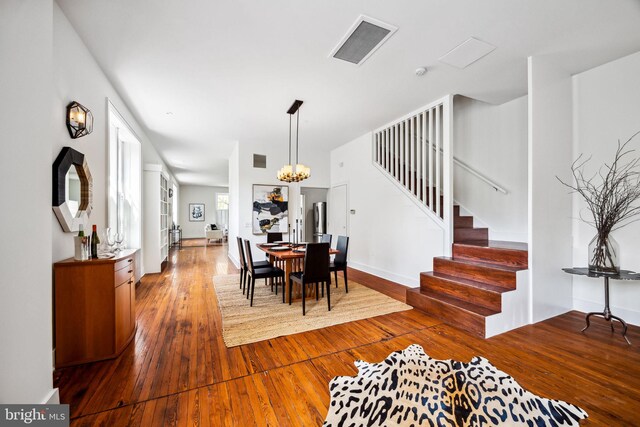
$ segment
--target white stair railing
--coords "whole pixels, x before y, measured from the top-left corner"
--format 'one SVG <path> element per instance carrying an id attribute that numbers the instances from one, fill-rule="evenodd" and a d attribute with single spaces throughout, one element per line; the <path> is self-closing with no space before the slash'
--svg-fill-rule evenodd
<path id="1" fill-rule="evenodd" d="M 453 221 L 452 142 L 452 96 L 449 95 L 378 129 L 373 132 L 373 164 L 403 191 L 444 230 L 444 254 L 450 254 L 453 231 Z"/>

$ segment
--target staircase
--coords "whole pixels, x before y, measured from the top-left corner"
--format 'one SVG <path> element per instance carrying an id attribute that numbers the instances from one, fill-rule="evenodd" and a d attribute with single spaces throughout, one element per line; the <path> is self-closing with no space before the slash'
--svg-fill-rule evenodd
<path id="1" fill-rule="evenodd" d="M 460 216 L 460 206 L 454 204 L 453 209 L 454 219 L 453 217 L 454 231 L 453 242 L 474 241 L 488 241 L 488 228 L 473 228 L 473 216 Z"/>
<path id="2" fill-rule="evenodd" d="M 474 217 L 461 215 L 460 206 L 453 204 L 453 161 L 496 189 L 506 194 L 505 190 L 468 166 L 453 157 L 451 135 L 452 119 L 452 96 L 447 96 L 373 132 L 372 143 L 373 165 L 442 229 L 442 254 L 451 256 L 436 257 L 433 261 L 433 272 L 420 273 L 420 287 L 407 290 L 406 302 L 449 324 L 481 337 L 489 337 L 523 325 L 529 322 L 528 301 L 529 287 L 527 274 L 528 254 L 527 245 L 522 243 L 490 241 L 488 228 L 474 228 Z"/>
<path id="3" fill-rule="evenodd" d="M 423 311 L 447 324 L 457 327 L 477 336 L 485 338 L 508 330 L 501 317 L 510 317 L 512 313 L 502 313 L 509 293 L 517 292 L 518 272 L 524 272 L 528 267 L 528 256 L 527 245 L 523 243 L 494 241 L 488 241 L 488 228 L 473 228 L 473 216 L 461 216 L 459 206 L 454 206 L 454 240 L 451 257 L 437 257 L 433 259 L 433 271 L 420 273 L 420 287 L 407 290 L 406 303 Z M 526 290 L 520 289 L 520 294 Z"/>

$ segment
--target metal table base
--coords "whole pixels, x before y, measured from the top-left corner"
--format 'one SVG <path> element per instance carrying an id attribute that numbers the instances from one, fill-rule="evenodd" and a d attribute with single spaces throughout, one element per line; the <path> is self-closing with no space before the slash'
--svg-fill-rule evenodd
<path id="1" fill-rule="evenodd" d="M 612 314 L 610 309 L 609 300 L 609 277 L 604 276 L 605 292 L 605 306 L 603 312 L 591 312 L 586 315 L 586 326 L 580 331 L 582 332 L 586 331 L 590 326 L 590 316 L 599 316 L 610 322 L 611 329 L 614 333 L 614 327 L 613 320 L 617 320 L 623 326 L 622 335 L 628 344 L 631 345 L 631 343 L 626 335 L 628 327 L 625 321 L 621 318 Z"/>
<path id="2" fill-rule="evenodd" d="M 586 325 L 580 332 L 585 332 L 590 326 L 590 320 L 591 316 L 598 316 L 603 318 L 610 323 L 611 329 L 613 333 L 615 330 L 613 320 L 618 321 L 622 326 L 622 335 L 628 345 L 632 345 L 626 335 L 628 327 L 625 321 L 621 318 L 612 314 L 610 309 L 609 286 L 609 279 L 627 281 L 640 280 L 640 273 L 627 270 L 622 270 L 616 274 L 612 274 L 608 273 L 591 271 L 587 268 L 565 268 L 562 270 L 570 274 L 585 276 L 592 278 L 598 278 L 602 277 L 604 279 L 605 301 L 605 306 L 603 312 L 591 312 L 586 315 Z"/>

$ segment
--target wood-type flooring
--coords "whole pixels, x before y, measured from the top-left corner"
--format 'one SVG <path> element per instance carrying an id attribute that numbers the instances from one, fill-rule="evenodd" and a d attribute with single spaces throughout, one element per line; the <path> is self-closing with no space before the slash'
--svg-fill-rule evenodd
<path id="1" fill-rule="evenodd" d="M 613 335 L 607 324 L 597 318 L 586 333 L 579 333 L 584 323 L 583 313 L 573 312 L 485 340 L 467 334 L 415 310 L 386 315 L 227 349 L 221 335 L 221 319 L 212 281 L 213 276 L 238 272 L 227 257 L 227 245 L 172 249 L 168 267 L 164 272 L 143 277 L 137 291 L 137 331 L 135 340 L 117 359 L 57 370 L 54 374 L 54 384 L 60 389 L 61 401 L 71 405 L 72 426 L 308 426 L 321 425 L 329 405 L 328 382 L 337 375 L 355 375 L 354 359 L 380 362 L 391 352 L 418 342 L 431 357 L 467 361 L 474 355 L 482 355 L 500 369 L 510 374 L 525 388 L 544 397 L 566 400 L 582 407 L 590 414 L 584 425 L 603 426 L 640 426 L 640 327 L 631 327 L 628 336 L 634 345 L 628 346 L 619 334 L 619 326 Z M 353 279 L 403 300 L 405 290 L 390 282 L 353 270 L 349 274 Z"/>

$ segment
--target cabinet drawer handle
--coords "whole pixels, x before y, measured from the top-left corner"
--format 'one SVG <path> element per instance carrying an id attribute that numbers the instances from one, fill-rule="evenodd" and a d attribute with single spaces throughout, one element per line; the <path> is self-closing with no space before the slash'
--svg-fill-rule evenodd
<path id="1" fill-rule="evenodd" d="M 130 263 L 132 262 L 132 259 L 128 259 L 127 262 Z"/>
<path id="2" fill-rule="evenodd" d="M 132 273 L 134 271 L 132 270 L 128 270 L 128 273 Z"/>
<path id="3" fill-rule="evenodd" d="M 133 282 L 133 280 L 131 280 L 127 283 L 132 284 Z"/>

